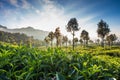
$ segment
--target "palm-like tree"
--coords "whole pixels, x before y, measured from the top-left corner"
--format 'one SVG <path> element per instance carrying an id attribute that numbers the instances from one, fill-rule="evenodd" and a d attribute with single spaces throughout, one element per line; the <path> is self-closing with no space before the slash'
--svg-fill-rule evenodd
<path id="1" fill-rule="evenodd" d="M 98 38 L 99 36 L 102 40 L 101 45 L 104 46 L 104 39 L 107 34 L 109 34 L 110 30 L 108 24 L 102 20 L 98 23 L 98 30 L 97 28 Z"/>
<path id="2" fill-rule="evenodd" d="M 81 33 L 81 34 L 80 38 L 83 39 L 84 45 L 84 47 L 87 43 L 88 44 L 89 37 L 89 33 L 85 30 L 84 29 Z"/>
<path id="3" fill-rule="evenodd" d="M 51 30 L 51 32 L 49 32 L 48 36 L 51 42 L 51 48 L 53 45 L 54 34 Z"/>
<path id="4" fill-rule="evenodd" d="M 58 26 L 55 30 L 55 33 L 54 33 L 56 40 L 56 45 L 58 48 L 58 46 L 61 42 L 62 34 L 61 36 L 60 28 Z"/>
<path id="5" fill-rule="evenodd" d="M 71 32 L 73 36 L 73 40 L 75 35 L 75 31 L 79 31 L 77 19 L 75 18 L 71 18 L 68 23 L 66 28 L 68 32 Z M 73 51 L 74 49 L 74 40 L 73 41 Z"/>

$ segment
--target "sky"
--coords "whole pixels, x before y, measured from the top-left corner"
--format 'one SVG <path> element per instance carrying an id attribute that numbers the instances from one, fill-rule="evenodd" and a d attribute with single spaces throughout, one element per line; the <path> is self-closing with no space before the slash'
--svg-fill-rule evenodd
<path id="1" fill-rule="evenodd" d="M 89 32 L 90 39 L 97 39 L 97 32 L 96 32 L 98 25 L 97 27 L 98 22 L 102 19 L 108 24 L 111 31 L 110 33 L 115 33 L 119 38 L 120 36 L 120 31 L 119 33 L 120 27 L 120 0 L 0 0 L 0 23 L 1 25 L 6 26 L 11 29 L 16 28 L 26 27 L 30 26 L 36 29 L 38 29 L 46 31 L 55 31 L 56 26 L 57 27 L 60 27 L 61 32 L 63 35 L 67 35 L 70 39 L 72 36 L 70 35 L 72 34 L 67 32 L 65 27 L 70 19 L 72 18 L 76 18 L 79 24 L 80 29 L 81 30 L 76 32 L 76 37 L 80 38 L 80 34 L 82 30 L 85 30 Z"/>

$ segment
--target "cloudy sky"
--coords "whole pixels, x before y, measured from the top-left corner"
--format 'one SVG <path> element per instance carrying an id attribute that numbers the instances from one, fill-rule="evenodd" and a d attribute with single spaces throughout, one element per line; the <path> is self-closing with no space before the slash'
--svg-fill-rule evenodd
<path id="1" fill-rule="evenodd" d="M 64 35 L 69 35 L 67 36 L 71 37 L 69 32 L 68 34 L 65 29 L 65 27 L 70 19 L 71 18 L 75 17 L 78 21 L 79 25 L 81 28 L 79 32 L 76 32 L 76 36 L 79 37 L 82 30 L 84 29 L 89 32 L 91 38 L 97 38 L 97 34 L 96 31 L 98 22 L 102 19 L 108 23 L 111 30 L 111 33 L 116 33 L 120 38 L 120 31 L 119 33 L 120 27 L 120 0 L 0 0 L 0 24 L 6 26 L 11 29 L 15 28 L 19 28 L 24 27 L 31 26 L 37 29 L 48 31 L 54 31 L 56 27 L 60 27 L 61 31 Z"/>

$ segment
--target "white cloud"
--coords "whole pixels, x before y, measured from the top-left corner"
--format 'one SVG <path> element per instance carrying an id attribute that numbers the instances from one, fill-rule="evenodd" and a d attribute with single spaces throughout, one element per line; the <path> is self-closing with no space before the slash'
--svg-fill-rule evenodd
<path id="1" fill-rule="evenodd" d="M 30 7 L 32 8 L 32 12 L 34 13 L 29 13 L 26 15 L 22 15 L 18 16 L 20 12 L 14 11 L 15 14 L 12 13 L 12 11 L 8 11 L 7 14 L 7 17 L 8 23 L 6 24 L 10 25 L 11 28 L 22 27 L 32 26 L 32 27 L 43 30 L 48 31 L 55 31 L 56 26 L 57 27 L 60 27 L 61 31 L 64 35 L 69 35 L 67 36 L 71 39 L 72 36 L 71 33 L 66 32 L 65 25 L 67 25 L 67 23 L 70 19 L 71 18 L 75 16 L 74 14 L 69 14 L 71 13 L 65 14 L 64 12 L 64 8 L 61 6 L 57 4 L 53 1 L 49 0 L 41 0 L 44 2 L 40 3 L 40 4 L 42 8 L 40 9 L 36 8 L 32 6 L 31 7 L 30 4 L 26 1 L 28 0 L 21 0 L 24 2 L 22 2 L 24 6 L 25 9 L 30 9 Z M 90 24 L 87 24 L 90 20 L 94 18 L 96 16 L 88 16 L 81 18 L 76 18 L 78 19 L 79 27 L 81 27 L 80 31 L 76 32 L 76 35 L 79 39 L 81 31 L 84 29 L 86 29 L 86 30 L 91 32 L 95 31 L 95 27 L 93 30 L 93 24 L 89 23 Z M 13 1 L 14 0 L 10 0 L 12 4 L 15 4 L 13 5 L 17 6 L 17 0 Z M 93 33 L 90 33 L 90 35 L 94 36 Z M 14 15 L 8 15 L 9 14 L 11 13 Z M 19 20 L 17 19 L 20 18 Z"/>
<path id="2" fill-rule="evenodd" d="M 20 0 L 9 0 L 10 3 L 14 6 L 18 8 L 29 9 L 31 6 L 28 2 L 27 0 L 21 0 L 22 4 L 23 5 L 20 5 L 18 4 Z"/>
<path id="3" fill-rule="evenodd" d="M 42 13 L 39 11 L 41 10 L 36 9 L 35 12 L 38 14 Z"/>
<path id="4" fill-rule="evenodd" d="M 31 5 L 26 1 L 28 0 L 22 0 L 22 8 L 27 9 L 31 8 Z"/>
<path id="5" fill-rule="evenodd" d="M 54 3 L 48 0 L 45 0 L 44 4 L 42 6 L 42 10 L 41 10 L 34 8 L 34 9 L 37 14 L 28 14 L 27 16 L 23 16 L 24 18 L 24 19 L 20 21 L 21 25 L 25 26 L 23 25 L 27 24 L 25 25 L 37 26 L 39 27 L 35 27 L 37 28 L 49 31 L 55 29 L 55 27 L 60 26 L 63 28 L 64 25 L 64 28 L 66 24 L 65 23 L 66 19 L 67 21 L 67 16 L 64 15 L 64 11 L 61 9 L 60 9 L 57 7 L 56 6 Z"/>
<path id="6" fill-rule="evenodd" d="M 19 7 L 18 2 L 18 0 L 9 0 L 12 5 L 16 7 Z"/>

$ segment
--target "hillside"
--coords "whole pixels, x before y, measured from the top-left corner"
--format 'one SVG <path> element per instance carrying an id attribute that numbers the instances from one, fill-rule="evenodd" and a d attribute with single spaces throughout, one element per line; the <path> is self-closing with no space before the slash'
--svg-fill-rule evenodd
<path id="1" fill-rule="evenodd" d="M 13 29 L 9 29 L 5 26 L 0 25 L 0 30 L 2 31 L 14 33 L 23 33 L 27 35 L 28 36 L 33 36 L 34 39 L 44 40 L 45 36 L 47 36 L 49 32 L 48 31 L 38 30 L 40 29 L 35 29 L 32 27 L 19 28 Z"/>

